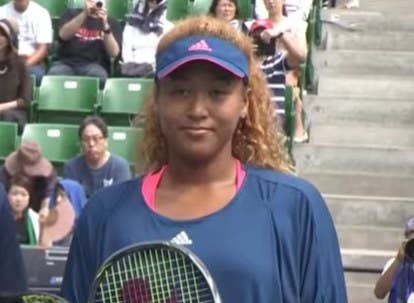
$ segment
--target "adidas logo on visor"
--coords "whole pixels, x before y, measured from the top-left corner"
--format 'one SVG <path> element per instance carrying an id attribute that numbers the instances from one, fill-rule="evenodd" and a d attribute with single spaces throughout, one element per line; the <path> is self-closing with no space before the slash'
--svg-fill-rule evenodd
<path id="1" fill-rule="evenodd" d="M 211 52 L 212 50 L 209 46 L 205 40 L 200 40 L 200 41 L 192 45 L 188 48 L 188 51 L 207 51 Z"/>

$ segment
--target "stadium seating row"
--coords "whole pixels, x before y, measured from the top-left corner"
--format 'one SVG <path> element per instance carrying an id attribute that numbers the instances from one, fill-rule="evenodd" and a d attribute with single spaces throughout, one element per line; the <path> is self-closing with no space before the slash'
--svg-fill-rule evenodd
<path id="1" fill-rule="evenodd" d="M 2 139 L 2 144 L 0 144 L 0 160 L 2 161 L 12 152 L 16 150 L 22 141 L 30 141 L 38 143 L 42 150 L 43 155 L 53 163 L 59 170 L 63 166 L 64 162 L 80 153 L 80 141 L 78 137 L 78 126 L 65 124 L 45 124 L 41 123 L 31 124 L 26 124 L 21 139 L 17 134 L 17 124 L 9 122 L 0 122 L 0 136 Z M 123 157 L 133 166 L 136 162 L 136 152 L 142 133 L 142 129 L 129 127 L 124 127 L 108 126 L 108 147 L 109 151 Z"/>
<path id="2" fill-rule="evenodd" d="M 152 84 L 152 80 L 148 79 L 134 78 L 113 78 L 107 79 L 104 89 L 100 92 L 98 78 L 90 77 L 64 76 L 44 76 L 40 87 L 33 87 L 34 92 L 33 97 L 31 115 L 31 122 L 56 123 L 78 124 L 85 116 L 93 114 L 99 114 L 105 119 L 108 125 L 117 126 L 129 126 L 133 117 L 140 112 L 142 103 Z"/>

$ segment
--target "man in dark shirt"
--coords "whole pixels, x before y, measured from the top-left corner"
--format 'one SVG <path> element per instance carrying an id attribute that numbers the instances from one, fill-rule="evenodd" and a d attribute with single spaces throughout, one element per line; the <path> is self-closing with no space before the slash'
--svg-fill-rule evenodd
<path id="1" fill-rule="evenodd" d="M 49 74 L 54 75 L 81 75 L 99 77 L 102 87 L 108 74 L 107 72 L 109 64 L 110 58 L 115 58 L 120 54 L 121 36 L 121 28 L 118 22 L 112 18 L 108 17 L 104 1 L 89 0 L 85 0 L 85 9 L 69 9 L 64 12 L 61 18 L 59 26 L 59 42 L 58 59 L 49 70 Z"/>
<path id="2" fill-rule="evenodd" d="M 10 208 L 4 188 L 2 184 L 0 184 L 0 296 L 3 295 L 21 292 L 27 290 L 27 283 L 21 253 L 16 238 L 15 224 L 11 212 Z"/>

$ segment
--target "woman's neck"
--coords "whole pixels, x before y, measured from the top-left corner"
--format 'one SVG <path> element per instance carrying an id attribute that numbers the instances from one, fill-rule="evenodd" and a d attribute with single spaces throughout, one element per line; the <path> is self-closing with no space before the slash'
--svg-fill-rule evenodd
<path id="1" fill-rule="evenodd" d="M 276 13 L 276 14 L 269 15 L 269 19 L 273 21 L 275 24 L 276 22 L 276 24 L 284 19 L 284 15 L 280 13 Z"/>
<path id="2" fill-rule="evenodd" d="M 89 167 L 93 169 L 98 169 L 105 165 L 108 160 L 110 156 L 110 154 L 107 150 L 102 158 L 101 157 L 98 161 L 90 162 L 92 161 L 87 161 Z"/>
<path id="3" fill-rule="evenodd" d="M 24 214 L 24 212 L 13 212 L 13 216 L 15 221 L 20 220 L 23 218 Z"/>
<path id="4" fill-rule="evenodd" d="M 162 181 L 160 182 L 166 185 L 173 186 L 192 185 L 190 186 L 207 185 L 205 186 L 216 184 L 234 183 L 236 168 L 236 162 L 230 153 L 228 154 L 220 155 L 211 161 L 207 161 L 203 163 L 197 163 L 185 161 L 181 159 L 175 158 L 170 160 Z"/>

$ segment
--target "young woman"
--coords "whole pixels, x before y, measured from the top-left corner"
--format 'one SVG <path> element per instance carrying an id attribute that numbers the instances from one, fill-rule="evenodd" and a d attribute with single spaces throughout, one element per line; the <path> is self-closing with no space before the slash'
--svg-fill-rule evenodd
<path id="1" fill-rule="evenodd" d="M 17 175 L 11 181 L 11 185 L 8 193 L 8 197 L 14 218 L 16 225 L 18 242 L 21 244 L 33 245 L 37 245 L 39 238 L 39 225 L 38 214 L 29 207 L 29 203 L 32 187 L 32 182 L 29 178 L 22 175 Z"/>
<path id="2" fill-rule="evenodd" d="M 245 32 L 247 31 L 246 27 L 241 20 L 237 0 L 213 0 L 209 10 L 209 14 L 217 18 L 230 23 L 235 29 L 240 30 Z"/>
<path id="3" fill-rule="evenodd" d="M 64 277 L 62 289 L 64 296 L 73 303 L 86 301 L 89 288 L 99 267 L 109 255 L 128 245 L 142 241 L 168 240 L 188 247 L 205 263 L 217 284 L 223 302 L 254 303 L 283 302 L 346 302 L 343 272 L 336 234 L 329 212 L 319 192 L 310 184 L 289 174 L 283 147 L 277 140 L 271 102 L 266 83 L 254 57 L 250 40 L 227 23 L 211 17 L 196 17 L 181 21 L 161 39 L 156 55 L 156 77 L 153 95 L 148 101 L 146 108 L 146 120 L 142 147 L 148 170 L 143 176 L 98 192 L 87 204 L 76 226 Z"/>
<path id="4" fill-rule="evenodd" d="M 0 94 L 0 120 L 11 121 L 19 123 L 21 129 L 27 121 L 26 109 L 30 101 L 30 82 L 26 66 L 23 60 L 19 58 L 17 53 L 18 33 L 18 26 L 16 22 L 10 19 L 0 19 L 0 81 L 1 85 Z"/>

